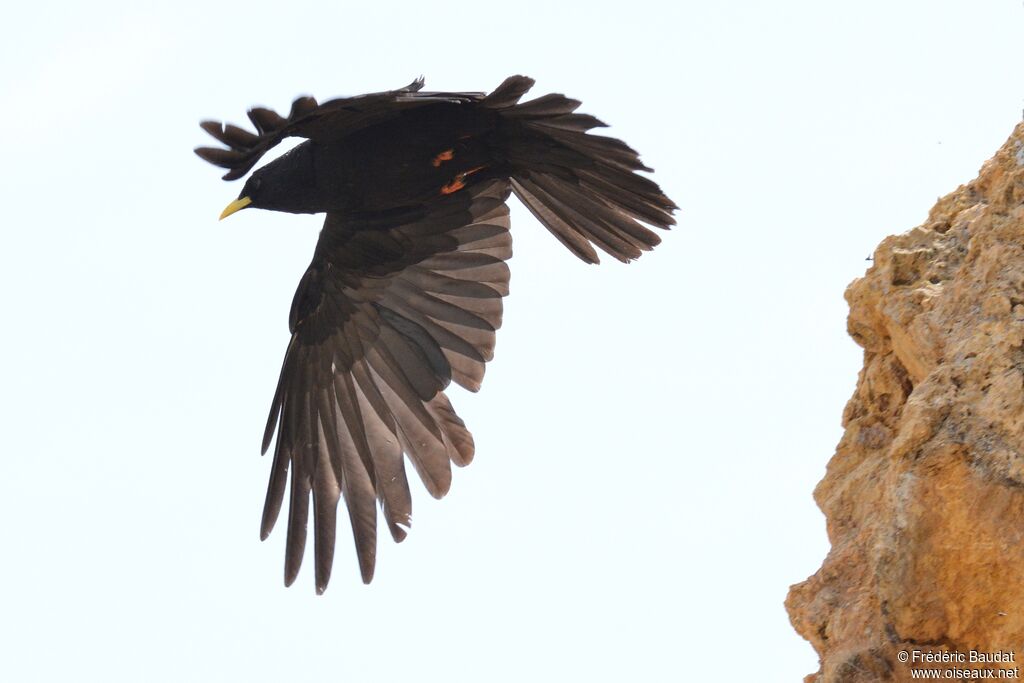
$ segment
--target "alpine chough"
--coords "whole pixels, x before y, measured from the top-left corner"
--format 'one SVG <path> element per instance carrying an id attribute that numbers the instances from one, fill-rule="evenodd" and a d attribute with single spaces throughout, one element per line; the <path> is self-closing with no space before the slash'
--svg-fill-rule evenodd
<path id="1" fill-rule="evenodd" d="M 262 442 L 264 454 L 278 432 L 261 529 L 264 540 L 279 517 L 291 468 L 284 583 L 295 581 L 304 553 L 310 497 L 313 503 L 316 589 L 321 594 L 328 584 L 334 552 L 338 502 L 345 499 L 364 583 L 371 581 L 375 567 L 377 502 L 395 542 L 404 540 L 411 521 L 411 498 L 402 455 L 408 456 L 427 490 L 438 499 L 450 489 L 452 463 L 463 467 L 474 458 L 474 441 L 443 391 L 452 380 L 471 391 L 479 389 L 502 316 L 502 298 L 508 293 L 511 241 L 507 200 L 512 192 L 561 243 L 586 263 L 598 263 L 597 248 L 626 263 L 658 244 L 661 238 L 640 223 L 667 230 L 676 206 L 651 180 L 635 172 L 652 170 L 622 141 L 587 133 L 606 124 L 576 110 L 581 103 L 556 93 L 519 103 L 534 80 L 514 75 L 489 94 L 470 92 L 424 92 L 422 78 L 401 89 L 318 103 L 311 97 L 296 98 L 286 118 L 264 107 L 247 112 L 256 132 L 207 120 L 200 125 L 226 148 L 196 148 L 199 157 L 228 170 L 225 180 L 242 178 L 269 149 L 288 136 L 306 139 L 294 149 L 254 171 L 221 219 L 243 208 L 327 214 L 314 255 L 295 293 L 288 320 L 291 334 Z"/>

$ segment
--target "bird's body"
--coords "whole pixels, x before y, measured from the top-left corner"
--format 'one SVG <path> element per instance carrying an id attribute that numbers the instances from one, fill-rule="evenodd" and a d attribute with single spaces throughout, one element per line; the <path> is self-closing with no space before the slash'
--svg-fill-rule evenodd
<path id="1" fill-rule="evenodd" d="M 661 241 L 638 221 L 667 229 L 675 206 L 652 181 L 634 173 L 645 169 L 632 149 L 619 141 L 586 133 L 603 123 L 574 111 L 579 103 L 557 94 L 518 104 L 533 81 L 513 76 L 492 93 L 421 93 L 421 81 L 399 90 L 317 104 L 312 98 L 297 99 L 287 120 L 264 108 L 249 111 L 258 134 L 207 121 L 202 127 L 229 148 L 199 148 L 200 157 L 229 169 L 226 179 L 240 178 L 254 166 L 265 151 L 287 136 L 306 137 L 306 142 L 254 172 L 224 215 L 249 206 L 296 213 L 328 214 L 312 261 L 296 291 L 288 321 L 292 334 L 264 438 L 266 452 L 276 428 L 278 437 L 262 527 L 263 538 L 271 531 L 283 503 L 288 469 L 291 479 L 285 583 L 295 580 L 303 555 L 310 494 L 313 499 L 317 590 L 326 588 L 332 564 L 338 501 L 346 500 L 364 581 L 373 578 L 378 501 L 395 541 L 405 538 L 412 507 L 402 456 L 407 454 L 431 495 L 442 497 L 451 483 L 450 462 L 464 466 L 473 458 L 473 440 L 442 391 L 452 380 L 473 391 L 479 388 L 501 319 L 503 295 L 507 295 L 511 249 L 506 200 L 513 190 L 545 226 L 581 260 L 597 262 L 594 244 L 622 261 L 632 260 Z"/>
<path id="2" fill-rule="evenodd" d="M 412 110 L 394 119 L 364 129 L 358 134 L 327 142 L 306 141 L 291 151 L 282 163 L 288 166 L 287 174 L 312 180 L 292 189 L 290 195 L 294 212 L 317 213 L 332 211 L 349 214 L 372 213 L 428 203 L 438 195 L 438 190 L 454 180 L 460 174 L 477 168 L 481 178 L 508 174 L 501 167 L 497 151 L 498 136 L 496 116 L 482 116 L 459 105 L 443 103 Z"/>

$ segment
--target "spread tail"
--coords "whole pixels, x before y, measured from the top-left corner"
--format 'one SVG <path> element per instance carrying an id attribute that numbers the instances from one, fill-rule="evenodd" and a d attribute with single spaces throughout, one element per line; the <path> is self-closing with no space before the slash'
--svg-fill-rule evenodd
<path id="1" fill-rule="evenodd" d="M 507 143 L 505 153 L 510 166 L 512 190 L 547 229 L 579 258 L 589 263 L 599 262 L 595 246 L 621 261 L 629 262 L 660 243 L 660 237 L 641 223 L 666 230 L 675 223 L 672 213 L 677 207 L 654 182 L 635 171 L 652 171 L 641 162 L 636 151 L 618 139 L 588 134 L 589 129 L 607 126 L 595 117 L 574 112 L 581 103 L 559 94 L 551 94 L 520 104 L 519 99 L 533 86 L 534 80 L 523 76 L 514 76 L 507 79 L 481 103 L 499 111 Z"/>

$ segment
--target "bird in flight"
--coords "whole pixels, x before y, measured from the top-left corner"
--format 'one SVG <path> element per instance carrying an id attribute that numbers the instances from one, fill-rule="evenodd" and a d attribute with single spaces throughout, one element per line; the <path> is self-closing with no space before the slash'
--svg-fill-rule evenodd
<path id="1" fill-rule="evenodd" d="M 295 292 L 288 320 L 291 335 L 264 434 L 263 454 L 277 435 L 260 537 L 268 537 L 289 494 L 284 584 L 293 584 L 303 559 L 312 497 L 316 591 L 326 590 L 332 569 L 339 501 L 345 501 L 363 581 L 369 584 L 375 571 L 377 503 L 394 541 L 403 541 L 411 522 L 411 498 L 403 458 L 407 455 L 427 490 L 439 499 L 451 484 L 451 463 L 465 467 L 474 457 L 474 441 L 443 391 L 452 380 L 474 393 L 479 389 L 502 316 L 502 298 L 508 294 L 511 245 L 507 199 L 512 192 L 561 243 L 586 263 L 598 263 L 597 248 L 626 263 L 660 243 L 658 235 L 643 224 L 668 230 L 677 207 L 653 181 L 635 171 L 649 171 L 634 150 L 619 140 L 587 133 L 606 124 L 576 110 L 581 103 L 556 93 L 519 103 L 534 80 L 513 75 L 492 92 L 424 92 L 422 78 L 401 89 L 318 103 L 311 97 L 296 98 L 287 117 L 262 107 L 247 112 L 256 132 L 208 120 L 200 126 L 225 147 L 197 147 L 199 157 L 226 170 L 225 181 L 244 177 L 268 150 L 289 136 L 305 141 L 254 171 L 220 218 L 251 208 L 327 215 L 313 257 Z"/>

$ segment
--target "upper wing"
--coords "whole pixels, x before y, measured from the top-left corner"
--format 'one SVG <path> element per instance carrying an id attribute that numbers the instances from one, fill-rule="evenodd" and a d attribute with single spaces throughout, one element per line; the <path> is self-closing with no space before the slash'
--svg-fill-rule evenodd
<path id="1" fill-rule="evenodd" d="M 481 99 L 484 93 L 459 93 L 421 92 L 424 82 L 421 77 L 404 88 L 352 97 L 334 99 L 320 104 L 312 97 L 300 97 L 294 101 L 287 119 L 270 109 L 255 106 L 248 111 L 248 116 L 256 129 L 256 134 L 236 126 L 215 121 L 205 121 L 200 124 L 203 129 L 228 148 L 200 147 L 195 150 L 196 154 L 208 162 L 229 170 L 222 179 L 235 180 L 245 175 L 267 151 L 286 137 L 294 136 L 322 140 L 327 140 L 349 134 L 353 131 L 387 119 L 408 108 L 441 102 L 463 102 Z"/>
<path id="2" fill-rule="evenodd" d="M 364 583 L 372 580 L 376 546 L 377 499 L 395 541 L 401 541 L 410 522 L 411 502 L 402 456 L 407 453 L 429 492 L 439 498 L 447 492 L 451 479 L 450 463 L 468 465 L 474 454 L 472 437 L 442 391 L 452 379 L 473 392 L 479 387 L 501 322 L 502 298 L 508 291 L 511 245 L 506 200 L 510 191 L 508 181 L 495 180 L 466 188 L 427 207 L 395 216 L 354 219 L 328 214 L 314 257 L 298 288 L 290 315 L 291 337 L 262 445 L 266 453 L 276 427 L 278 436 L 260 535 L 268 537 L 284 500 L 286 472 L 291 467 L 291 491 L 285 571 L 286 585 L 294 581 L 303 558 L 310 492 L 313 497 L 317 592 L 325 590 L 332 566 L 338 501 L 343 498 L 348 509 Z"/>

